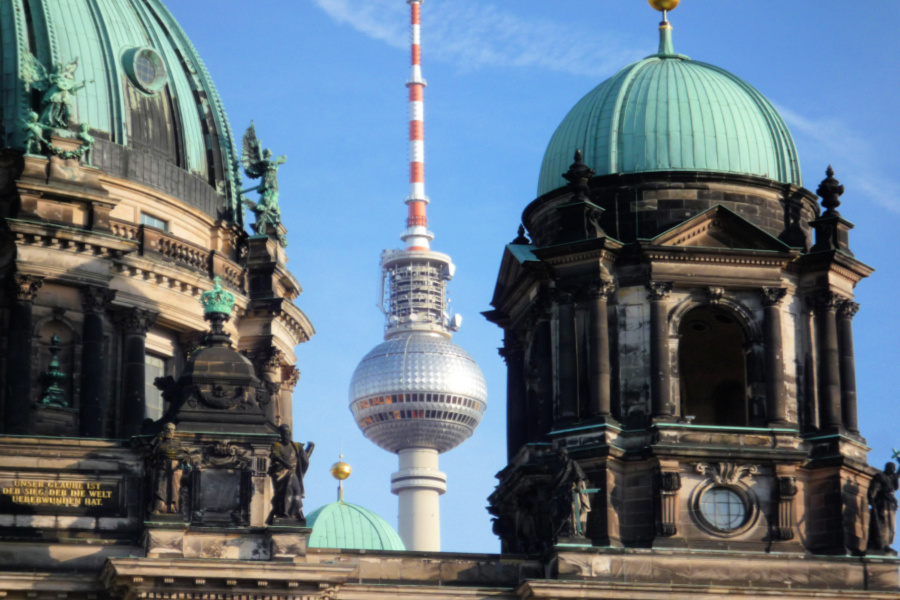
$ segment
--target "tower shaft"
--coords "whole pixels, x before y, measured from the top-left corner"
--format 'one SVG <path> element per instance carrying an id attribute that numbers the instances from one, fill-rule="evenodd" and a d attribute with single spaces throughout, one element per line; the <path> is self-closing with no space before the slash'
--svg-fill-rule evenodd
<path id="1" fill-rule="evenodd" d="M 438 470 L 438 453 L 436 449 L 412 448 L 399 451 L 399 470 L 392 475 L 391 491 L 398 496 L 398 532 L 407 550 L 440 552 L 440 521 L 439 496 L 446 492 L 446 475 Z"/>

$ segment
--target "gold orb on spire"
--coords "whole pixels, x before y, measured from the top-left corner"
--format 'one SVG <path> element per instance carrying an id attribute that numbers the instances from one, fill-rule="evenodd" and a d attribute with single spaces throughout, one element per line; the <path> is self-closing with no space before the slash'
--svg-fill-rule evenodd
<path id="1" fill-rule="evenodd" d="M 331 466 L 330 472 L 335 479 L 342 481 L 347 479 L 351 474 L 352 470 L 350 465 L 344 461 L 340 460 Z"/>
<path id="2" fill-rule="evenodd" d="M 661 12 L 674 10 L 679 4 L 680 0 L 648 0 L 648 4 L 656 10 Z"/>

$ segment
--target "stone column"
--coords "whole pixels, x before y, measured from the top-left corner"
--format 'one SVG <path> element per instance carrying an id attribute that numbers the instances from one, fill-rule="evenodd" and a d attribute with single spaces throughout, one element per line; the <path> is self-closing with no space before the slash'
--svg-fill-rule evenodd
<path id="1" fill-rule="evenodd" d="M 295 365 L 287 365 L 282 366 L 281 385 L 279 409 L 278 411 L 281 418 L 281 424 L 287 424 L 293 427 L 292 411 L 293 407 L 293 392 L 300 378 L 300 372 Z"/>
<path id="2" fill-rule="evenodd" d="M 31 419 L 32 358 L 33 324 L 33 304 L 38 291 L 43 283 L 43 277 L 14 273 L 8 281 L 11 301 L 6 364 L 6 378 L 5 405 L 3 431 L 8 434 L 23 435 L 30 433 Z"/>
<path id="3" fill-rule="evenodd" d="M 82 360 L 80 416 L 80 436 L 91 438 L 104 438 L 104 428 L 108 407 L 108 400 L 106 370 L 106 362 L 103 352 L 104 315 L 115 296 L 115 291 L 97 286 L 86 286 L 81 289 L 84 315 L 82 334 Z"/>
<path id="4" fill-rule="evenodd" d="M 590 395 L 588 409 L 588 414 L 593 417 L 609 418 L 611 414 L 611 378 L 608 317 L 608 300 L 616 287 L 610 282 L 600 282 L 590 289 L 589 310 L 589 365 L 588 370 Z"/>
<path id="5" fill-rule="evenodd" d="M 860 305 L 847 299 L 839 303 L 838 312 L 838 331 L 840 359 L 841 403 L 841 413 L 844 426 L 853 434 L 859 434 L 857 410 L 857 399 L 855 365 L 852 325 L 852 320 L 859 309 Z"/>
<path id="6" fill-rule="evenodd" d="M 669 348 L 667 327 L 668 323 L 668 308 L 666 300 L 672 291 L 673 286 L 672 282 L 652 282 L 648 283 L 650 306 L 650 356 L 651 382 L 651 405 L 652 415 L 655 419 L 670 420 L 674 415 L 674 408 L 671 396 L 671 381 Z"/>
<path id="7" fill-rule="evenodd" d="M 524 364 L 524 349 L 514 332 L 506 329 L 504 337 L 504 347 L 500 350 L 500 354 L 506 363 L 507 369 L 507 447 L 508 461 L 512 459 L 523 445 L 528 442 L 528 416 L 526 408 L 526 394 Z"/>
<path id="8" fill-rule="evenodd" d="M 832 292 L 821 292 L 815 298 L 816 329 L 817 337 L 817 360 L 819 415 L 819 429 L 835 429 L 842 427 L 840 366 L 836 317 L 836 306 L 841 298 Z"/>
<path id="9" fill-rule="evenodd" d="M 150 328 L 156 321 L 159 314 L 139 308 L 129 308 L 117 313 L 116 319 L 123 337 L 123 361 L 122 365 L 123 393 L 121 424 L 121 437 L 129 437 L 139 433 L 146 413 L 145 383 L 146 367 L 145 363 L 146 347 L 146 336 Z"/>
<path id="10" fill-rule="evenodd" d="M 779 427 L 787 424 L 787 398 L 785 382 L 785 368 L 783 358 L 783 343 L 781 312 L 781 302 L 786 294 L 787 290 L 783 288 L 764 287 L 761 291 L 764 310 L 764 320 L 766 407 L 768 426 L 773 427 Z"/>
<path id="11" fill-rule="evenodd" d="M 280 414 L 280 397 L 281 383 L 280 379 L 282 367 L 283 353 L 273 346 L 265 349 L 261 366 L 261 383 L 266 386 L 268 393 L 268 402 L 262 407 L 267 419 L 274 424 L 279 420 Z"/>
<path id="12" fill-rule="evenodd" d="M 558 292 L 556 299 L 558 307 L 557 319 L 558 335 L 556 385 L 557 395 L 557 420 L 574 421 L 578 416 L 578 366 L 577 339 L 575 323 L 575 304 L 573 296 L 566 292 Z"/>

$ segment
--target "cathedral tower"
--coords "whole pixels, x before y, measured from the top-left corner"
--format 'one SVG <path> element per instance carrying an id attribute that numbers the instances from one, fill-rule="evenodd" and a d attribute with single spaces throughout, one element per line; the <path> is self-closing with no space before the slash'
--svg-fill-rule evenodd
<path id="1" fill-rule="evenodd" d="M 873 271 L 851 253 L 847 234 L 853 226 L 837 212 L 843 190 L 830 167 L 816 194 L 803 187 L 796 148 L 782 117 L 761 93 L 731 73 L 674 52 L 671 24 L 663 17 L 658 51 L 620 71 L 587 94 L 567 115 L 551 139 L 543 161 L 537 198 L 525 208 L 519 236 L 505 248 L 489 318 L 505 330 L 503 355 L 507 363 L 508 464 L 490 501 L 505 552 L 536 552 L 566 545 L 738 552 L 776 551 L 785 555 L 877 555 L 888 551 L 869 536 L 866 491 L 877 471 L 866 464 L 867 447 L 858 430 L 852 328 L 854 286 Z M 575 501 L 584 526 L 565 526 L 564 515 L 542 509 L 547 501 L 568 506 L 571 489 L 554 490 L 553 472 L 562 448 L 584 475 Z"/>

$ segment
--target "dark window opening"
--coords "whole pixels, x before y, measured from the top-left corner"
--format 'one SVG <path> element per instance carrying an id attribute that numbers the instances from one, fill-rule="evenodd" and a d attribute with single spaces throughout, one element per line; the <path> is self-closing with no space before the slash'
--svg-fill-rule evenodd
<path id="1" fill-rule="evenodd" d="M 685 315 L 679 327 L 679 364 L 682 402 L 682 415 L 694 418 L 692 422 L 699 425 L 747 426 L 749 422 L 745 346 L 746 339 L 742 328 L 732 313 L 717 307 L 701 307 L 692 310 Z"/>

